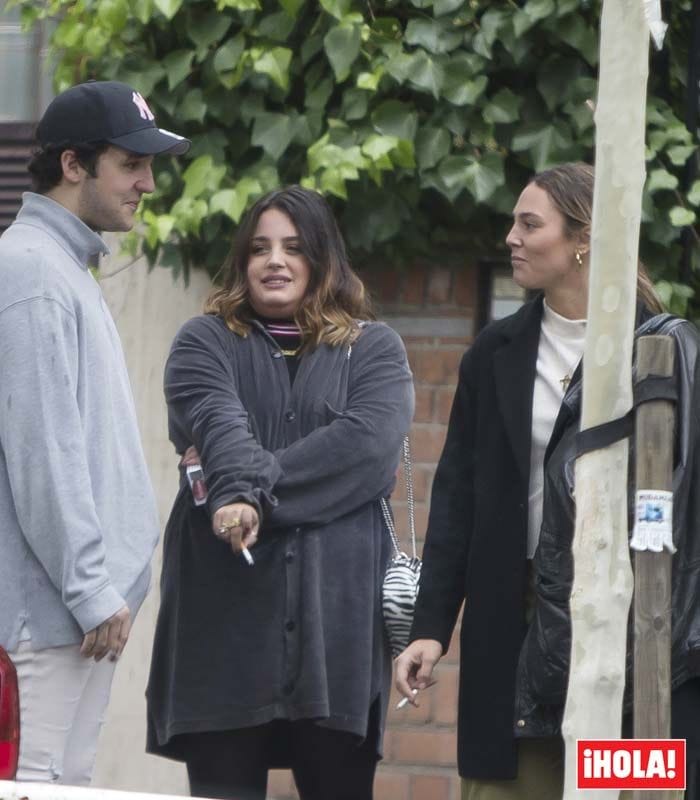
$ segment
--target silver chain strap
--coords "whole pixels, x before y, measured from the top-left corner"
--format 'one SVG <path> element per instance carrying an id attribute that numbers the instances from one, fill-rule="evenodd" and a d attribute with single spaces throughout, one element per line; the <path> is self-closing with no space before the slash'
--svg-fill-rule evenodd
<path id="1" fill-rule="evenodd" d="M 404 476 L 406 488 L 409 527 L 412 549 L 412 558 L 417 558 L 416 536 L 415 529 L 415 512 L 410 445 L 408 435 L 403 440 L 402 454 L 403 458 Z M 401 550 L 394 523 L 389 506 L 386 498 L 381 498 L 380 502 L 382 513 L 392 541 L 395 558 L 401 554 Z"/>

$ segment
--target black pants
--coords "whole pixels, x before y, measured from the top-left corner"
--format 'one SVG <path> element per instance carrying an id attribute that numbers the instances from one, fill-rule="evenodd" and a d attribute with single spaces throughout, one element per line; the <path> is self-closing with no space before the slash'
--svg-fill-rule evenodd
<path id="1" fill-rule="evenodd" d="M 376 736 L 371 736 L 361 742 L 351 734 L 321 727 L 308 720 L 295 721 L 277 720 L 265 725 L 235 730 L 189 734 L 181 737 L 187 766 L 191 795 L 232 800 L 265 800 L 268 770 L 279 762 L 279 753 L 284 752 L 284 761 L 290 765 L 301 800 L 372 800 L 372 788 L 377 761 Z"/>

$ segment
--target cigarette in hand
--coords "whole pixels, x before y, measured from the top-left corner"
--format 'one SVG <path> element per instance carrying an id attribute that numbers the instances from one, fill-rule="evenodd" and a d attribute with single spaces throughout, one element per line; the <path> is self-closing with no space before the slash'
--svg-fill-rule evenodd
<path id="1" fill-rule="evenodd" d="M 396 710 L 399 710 L 403 708 L 409 703 L 409 697 L 405 697 L 401 700 L 400 700 L 396 706 Z M 412 694 L 415 696 L 419 690 L 414 688 L 413 690 L 412 688 Z"/>
<path id="2" fill-rule="evenodd" d="M 253 566 L 255 562 L 253 558 L 248 549 L 242 545 L 241 552 L 244 558 L 249 566 Z"/>

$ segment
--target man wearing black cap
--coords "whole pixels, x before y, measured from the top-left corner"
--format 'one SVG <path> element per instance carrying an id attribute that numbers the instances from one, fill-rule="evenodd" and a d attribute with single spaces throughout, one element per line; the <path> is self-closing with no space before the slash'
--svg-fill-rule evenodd
<path id="1" fill-rule="evenodd" d="M 153 114 L 141 94 L 122 82 L 90 82 L 73 87 L 55 98 L 46 111 L 37 128 L 37 137 L 40 147 L 29 166 L 37 191 L 58 201 L 94 231 L 126 231 L 131 229 L 135 212 L 142 194 L 154 191 L 151 164 L 154 155 L 165 153 L 180 155 L 188 150 L 190 142 L 177 134 L 158 128 Z"/>
<path id="2" fill-rule="evenodd" d="M 98 231 L 130 231 L 141 196 L 154 190 L 152 163 L 155 154 L 184 154 L 191 142 L 157 126 L 145 99 L 131 87 L 117 82 L 88 82 L 65 91 L 50 104 L 37 128 L 38 148 L 29 166 L 37 193 L 27 192 L 17 218 L 0 239 L 0 582 L 0 646 L 8 651 L 18 671 L 21 721 L 18 780 L 52 781 L 76 785 L 89 783 L 116 660 L 127 641 L 132 620 L 146 594 L 150 577 L 149 565 L 159 532 L 156 506 L 143 455 L 125 363 L 116 329 L 88 265 L 107 249 Z"/>

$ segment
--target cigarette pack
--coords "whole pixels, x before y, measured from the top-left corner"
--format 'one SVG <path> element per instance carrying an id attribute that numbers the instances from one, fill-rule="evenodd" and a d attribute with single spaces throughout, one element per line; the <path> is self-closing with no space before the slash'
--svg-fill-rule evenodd
<path id="1" fill-rule="evenodd" d="M 205 504 L 207 499 L 208 493 L 201 465 L 195 464 L 187 467 L 186 470 L 187 479 L 191 490 L 194 503 L 197 507 Z"/>

